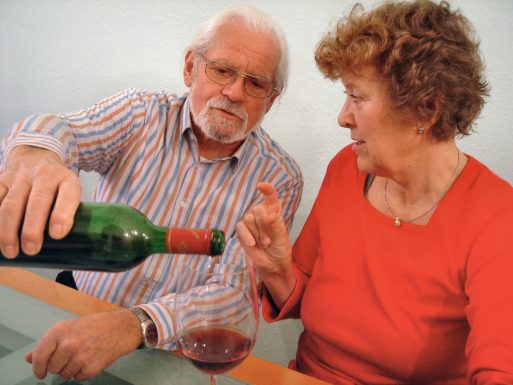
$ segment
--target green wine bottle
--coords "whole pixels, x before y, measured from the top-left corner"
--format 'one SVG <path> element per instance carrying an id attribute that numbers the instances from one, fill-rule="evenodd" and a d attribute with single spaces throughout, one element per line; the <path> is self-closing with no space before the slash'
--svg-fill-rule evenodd
<path id="1" fill-rule="evenodd" d="M 51 239 L 46 229 L 42 248 L 38 254 L 31 256 L 20 253 L 15 259 L 9 259 L 0 254 L 0 266 L 18 266 L 84 270 L 113 271 L 121 271 L 129 269 L 140 263 L 151 254 L 160 253 L 168 253 L 218 255 L 224 251 L 225 239 L 223 231 L 215 229 L 192 229 L 159 227 L 152 224 L 142 213 L 126 205 L 106 203 L 81 203 L 76 212 L 72 229 L 67 236 L 59 240 Z"/>

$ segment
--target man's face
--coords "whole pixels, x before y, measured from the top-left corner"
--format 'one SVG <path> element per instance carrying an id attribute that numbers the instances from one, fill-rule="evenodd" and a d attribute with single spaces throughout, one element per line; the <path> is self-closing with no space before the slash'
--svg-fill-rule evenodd
<path id="1" fill-rule="evenodd" d="M 262 120 L 265 114 L 271 107 L 278 93 L 263 99 L 248 95 L 244 86 L 244 78 L 240 76 L 230 85 L 221 85 L 208 78 L 205 72 L 206 61 L 199 56 L 189 52 L 186 56 L 184 79 L 187 86 L 191 87 L 190 95 L 191 111 L 194 123 L 208 139 L 223 143 L 234 143 L 242 141 Z M 215 35 L 214 44 L 202 55 L 207 61 L 225 64 L 240 71 L 273 81 L 279 58 L 278 42 L 273 39 L 268 35 L 248 30 L 243 27 L 237 22 L 232 22 L 222 26 Z"/>

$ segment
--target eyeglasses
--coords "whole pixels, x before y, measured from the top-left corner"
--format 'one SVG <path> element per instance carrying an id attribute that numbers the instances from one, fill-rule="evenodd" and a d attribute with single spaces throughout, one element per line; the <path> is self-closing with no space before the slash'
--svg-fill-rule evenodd
<path id="1" fill-rule="evenodd" d="M 198 55 L 205 62 L 205 73 L 210 80 L 216 83 L 224 86 L 233 84 L 236 80 L 238 76 L 242 77 L 244 80 L 244 88 L 246 93 L 251 96 L 257 98 L 267 98 L 275 91 L 274 82 L 268 80 L 263 78 L 240 71 L 230 66 L 220 63 L 208 60 L 202 55 Z"/>

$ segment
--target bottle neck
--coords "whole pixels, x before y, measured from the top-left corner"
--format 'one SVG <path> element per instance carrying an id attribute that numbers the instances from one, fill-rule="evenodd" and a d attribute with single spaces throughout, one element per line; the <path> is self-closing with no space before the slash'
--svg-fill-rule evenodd
<path id="1" fill-rule="evenodd" d="M 150 235 L 151 251 L 153 254 L 158 253 L 168 253 L 167 243 L 166 239 L 167 239 L 168 228 L 156 226 L 151 224 L 151 231 Z"/>
<path id="2" fill-rule="evenodd" d="M 212 254 L 211 246 L 213 234 L 211 229 L 202 229 L 168 228 L 166 235 L 166 245 L 167 251 L 171 253 L 194 254 L 204 254 L 208 255 Z"/>

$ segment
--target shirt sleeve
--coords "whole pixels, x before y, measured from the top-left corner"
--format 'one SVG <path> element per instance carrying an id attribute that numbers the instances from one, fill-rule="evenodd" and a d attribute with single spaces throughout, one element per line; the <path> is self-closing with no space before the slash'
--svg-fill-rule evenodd
<path id="1" fill-rule="evenodd" d="M 11 151 L 16 147 L 22 145 L 29 145 L 47 149 L 52 151 L 59 155 L 67 167 L 76 172 L 80 170 L 104 173 L 123 150 L 135 131 L 144 125 L 147 111 L 151 102 L 148 94 L 140 90 L 130 89 L 100 101 L 93 106 L 74 113 L 46 114 L 36 114 L 28 117 L 15 124 L 0 145 L 1 169 L 5 169 L 5 163 Z"/>
<path id="2" fill-rule="evenodd" d="M 466 354 L 468 358 L 468 372 L 472 380 L 472 384 L 498 384 L 513 383 L 513 238 L 511 232 L 511 226 L 513 222 L 513 205 L 510 201 L 509 206 L 493 214 L 483 227 L 481 232 L 473 244 L 467 267 L 467 274 L 465 286 L 465 291 L 468 297 L 468 304 L 466 311 L 470 331 L 466 347 Z"/>

